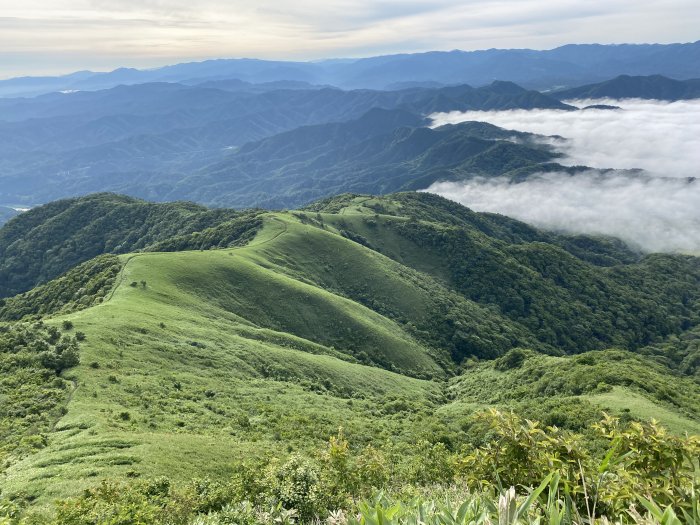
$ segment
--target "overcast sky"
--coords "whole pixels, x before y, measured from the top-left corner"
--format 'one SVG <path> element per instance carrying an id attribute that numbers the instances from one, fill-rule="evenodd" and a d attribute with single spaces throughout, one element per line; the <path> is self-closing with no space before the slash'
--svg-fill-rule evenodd
<path id="1" fill-rule="evenodd" d="M 311 59 L 368 56 L 380 54 L 434 50 L 501 48 L 523 48 L 546 49 L 569 43 L 594 43 L 691 42 L 700 38 L 700 2 L 696 0 L 667 0 L 663 2 L 644 0 L 503 0 L 497 1 L 475 0 L 262 0 L 32 0 L 23 2 L 0 0 L 0 78 L 21 75 L 54 74 L 82 69 L 109 70 L 120 66 L 149 67 L 182 61 L 224 57 L 244 57 L 286 59 Z"/>

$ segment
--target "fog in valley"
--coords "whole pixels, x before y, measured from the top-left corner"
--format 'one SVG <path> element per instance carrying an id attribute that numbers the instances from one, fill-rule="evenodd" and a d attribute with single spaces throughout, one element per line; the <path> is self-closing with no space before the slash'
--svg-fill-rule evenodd
<path id="1" fill-rule="evenodd" d="M 475 210 L 502 213 L 543 228 L 578 233 L 614 235 L 645 251 L 660 251 L 700 253 L 700 181 L 694 181 L 700 170 L 700 100 L 669 103 L 644 100 L 587 100 L 569 102 L 579 107 L 600 104 L 619 106 L 620 110 L 588 109 L 583 111 L 525 110 L 434 114 L 433 126 L 473 120 L 485 121 L 504 128 L 563 138 L 544 139 L 564 155 L 559 162 L 564 165 L 582 165 L 594 168 L 643 169 L 644 173 L 614 173 L 591 170 L 574 176 L 564 173 L 551 173 L 532 176 L 526 182 L 515 184 L 506 179 L 476 179 L 461 183 L 435 183 L 428 190 L 457 201 Z"/>

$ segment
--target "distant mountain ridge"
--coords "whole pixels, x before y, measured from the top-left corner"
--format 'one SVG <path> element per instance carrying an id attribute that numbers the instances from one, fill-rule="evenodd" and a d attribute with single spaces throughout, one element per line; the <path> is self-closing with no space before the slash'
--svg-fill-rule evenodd
<path id="1" fill-rule="evenodd" d="M 222 206 L 227 202 L 236 207 L 257 206 L 271 209 L 296 207 L 320 198 L 348 192 L 383 194 L 399 191 L 425 189 L 438 180 L 462 180 L 478 176 L 509 176 L 514 178 L 526 178 L 531 172 L 544 170 L 559 157 L 553 150 L 535 141 L 532 135 L 506 130 L 483 122 L 468 122 L 431 129 L 422 125 L 422 120 L 405 111 L 373 109 L 358 120 L 342 123 L 331 123 L 305 127 L 245 145 L 227 158 L 196 173 L 176 186 L 167 195 L 168 199 L 189 198 Z"/>
<path id="2" fill-rule="evenodd" d="M 106 73 L 80 72 L 58 77 L 26 77 L 0 81 L 0 97 L 29 96 L 64 90 L 93 90 L 109 88 L 122 84 L 135 84 L 151 82 L 179 82 L 191 84 L 232 79 L 253 83 L 287 81 L 334 85 L 343 88 L 363 88 L 384 89 L 392 85 L 419 85 L 423 83 L 486 85 L 494 80 L 510 80 L 531 88 L 544 89 L 560 86 L 573 86 L 599 81 L 622 74 L 635 75 L 661 74 L 675 78 L 684 79 L 700 77 L 700 41 L 692 43 L 676 44 L 567 45 L 544 51 L 524 49 L 494 49 L 475 51 L 431 52 L 382 56 L 353 60 L 332 60 L 317 62 L 293 62 L 246 59 L 223 59 L 177 64 L 149 70 L 121 68 Z"/>
<path id="3" fill-rule="evenodd" d="M 533 108 L 571 110 L 575 108 L 536 91 L 527 90 L 510 82 L 496 82 L 478 89 L 467 85 L 438 88 L 417 88 L 395 91 L 359 90 L 345 91 L 334 88 L 276 89 L 252 93 L 244 83 L 241 91 L 235 90 L 235 83 L 227 83 L 225 89 L 162 83 L 123 86 L 103 91 L 45 95 L 32 99 L 0 99 L 0 165 L 0 202 L 17 202 L 31 205 L 90 192 L 115 191 L 155 200 L 166 200 L 176 193 L 191 199 L 192 178 L 208 166 L 217 165 L 246 143 L 254 143 L 283 133 L 286 140 L 294 140 L 293 130 L 303 127 L 354 121 L 376 108 L 388 113 L 374 113 L 375 122 L 365 125 L 364 133 L 407 125 L 409 118 L 413 127 L 424 126 L 423 117 L 437 111 L 452 111 Z M 261 204 L 259 200 L 239 200 L 223 204 L 248 206 Z M 397 122 L 391 120 L 393 110 L 412 114 Z M 311 199 L 331 194 L 327 191 L 314 193 Z M 224 202 L 226 195 L 216 192 L 218 202 Z M 379 122 L 382 114 L 388 122 Z M 294 205 L 309 201 L 295 200 Z M 270 197 L 282 196 L 275 192 Z"/>
<path id="4" fill-rule="evenodd" d="M 661 75 L 637 76 L 622 75 L 613 79 L 603 82 L 550 93 L 551 96 L 560 100 L 607 98 L 618 99 L 630 98 L 651 99 L 670 101 L 674 101 L 700 98 L 700 78 L 685 80 L 675 80 Z"/>

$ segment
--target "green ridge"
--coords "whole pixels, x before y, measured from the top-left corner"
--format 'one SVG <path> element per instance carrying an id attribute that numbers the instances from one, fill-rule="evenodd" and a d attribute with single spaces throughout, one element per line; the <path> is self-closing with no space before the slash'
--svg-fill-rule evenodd
<path id="1" fill-rule="evenodd" d="M 629 419 L 656 417 L 676 432 L 700 432 L 700 388 L 695 377 L 697 278 L 697 259 L 677 256 L 642 257 L 607 239 L 561 237 L 540 232 L 504 217 L 475 213 L 432 195 L 400 194 L 382 198 L 346 195 L 295 212 L 242 216 L 143 247 L 185 251 L 142 252 L 119 255 L 114 287 L 108 294 L 99 286 L 81 310 L 59 301 L 54 309 L 27 311 L 32 315 L 53 312 L 45 323 L 81 335 L 79 366 L 63 372 L 65 413 L 40 430 L 35 451 L 7 456 L 0 479 L 4 495 L 26 494 L 39 507 L 99 483 L 100 479 L 166 475 L 181 483 L 196 475 L 229 478 L 233 464 L 249 457 L 315 449 L 341 426 L 353 444 L 430 441 L 456 448 L 473 438 L 466 420 L 474 411 L 489 407 L 509 408 L 551 424 L 582 431 L 606 409 Z M 654 317 L 643 320 L 649 326 L 661 326 L 650 346 L 638 340 L 613 351 L 602 337 L 592 346 L 603 350 L 567 356 L 588 349 L 570 341 L 545 340 L 530 325 L 534 318 L 547 327 L 548 316 L 519 317 L 499 302 L 497 292 L 513 274 L 528 277 L 514 282 L 546 308 L 563 292 L 587 310 L 615 321 L 619 304 L 640 314 L 655 297 Z M 49 289 L 75 297 L 77 269 L 27 294 L 8 299 L 6 306 L 19 313 Z M 455 235 L 473 244 L 465 266 L 465 252 L 415 235 L 419 231 L 437 232 L 448 242 Z M 491 272 L 493 298 L 474 297 L 466 285 L 485 271 Z M 555 318 L 560 331 L 574 334 L 581 317 Z M 612 322 L 609 336 L 625 342 L 626 327 Z"/>

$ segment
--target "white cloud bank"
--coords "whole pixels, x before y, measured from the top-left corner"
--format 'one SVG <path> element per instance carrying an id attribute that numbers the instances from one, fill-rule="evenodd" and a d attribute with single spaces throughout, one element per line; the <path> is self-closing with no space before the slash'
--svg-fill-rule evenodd
<path id="1" fill-rule="evenodd" d="M 592 110 L 569 112 L 548 110 L 456 113 L 433 115 L 435 125 L 473 120 L 485 121 L 505 128 L 547 135 L 562 135 L 567 141 L 552 141 L 565 157 L 560 163 L 570 165 L 585 165 L 597 168 L 646 169 L 646 175 L 604 174 L 594 171 L 572 177 L 566 174 L 542 174 L 517 185 L 503 179 L 477 179 L 460 183 L 436 183 L 427 190 L 458 201 L 475 210 L 502 213 L 542 228 L 577 233 L 614 235 L 645 251 L 683 252 L 700 254 L 700 180 L 690 183 L 687 178 L 700 176 L 700 100 L 671 103 L 652 101 L 609 101 L 594 101 L 621 106 L 623 111 Z"/>
<path id="2" fill-rule="evenodd" d="M 633 246 L 648 251 L 700 253 L 700 181 L 691 183 L 684 179 L 632 178 L 621 176 L 608 177 L 596 172 L 589 172 L 581 175 L 553 174 L 541 175 L 524 183 L 512 184 L 503 179 L 478 179 L 463 183 L 446 182 L 434 184 L 427 190 L 460 202 L 477 211 L 496 212 L 519 219 L 541 228 L 568 232 L 609 235 L 621 238 Z"/>

